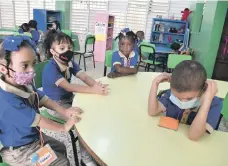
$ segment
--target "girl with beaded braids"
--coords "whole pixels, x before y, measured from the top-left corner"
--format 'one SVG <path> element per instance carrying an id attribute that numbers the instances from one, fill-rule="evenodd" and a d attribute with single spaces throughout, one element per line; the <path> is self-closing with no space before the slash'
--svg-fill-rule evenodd
<path id="1" fill-rule="evenodd" d="M 138 54 L 135 50 L 134 52 L 134 47 L 137 37 L 134 32 L 129 30 L 129 28 L 125 28 L 125 29 L 121 31 L 117 37 L 119 40 L 119 51 L 114 52 L 112 56 L 112 67 L 111 71 L 108 75 L 109 78 L 114 78 L 123 76 L 136 74 L 138 71 L 137 63 L 138 61 Z"/>
<path id="2" fill-rule="evenodd" d="M 40 130 L 40 128 L 63 132 L 68 132 L 74 124 L 80 121 L 81 110 L 78 108 L 70 108 L 70 112 L 66 110 L 50 99 L 43 93 L 35 88 L 32 83 L 35 75 L 34 69 L 35 61 L 35 53 L 36 45 L 28 36 L 9 36 L 4 38 L 3 42 L 0 47 L 0 71 L 2 75 L 0 78 L 0 103 L 1 107 L 0 112 L 0 142 L 3 146 L 0 150 L 0 154 L 5 162 L 10 165 L 19 166 L 19 165 L 28 166 L 34 165 L 39 161 L 39 157 L 36 152 L 49 145 L 52 151 L 58 157 L 54 161 L 50 161 L 52 165 L 69 165 L 69 162 L 66 156 L 66 147 L 60 142 L 43 134 Z M 59 124 L 40 115 L 39 108 L 43 106 L 56 111 L 63 115 L 68 121 L 64 124 Z"/>

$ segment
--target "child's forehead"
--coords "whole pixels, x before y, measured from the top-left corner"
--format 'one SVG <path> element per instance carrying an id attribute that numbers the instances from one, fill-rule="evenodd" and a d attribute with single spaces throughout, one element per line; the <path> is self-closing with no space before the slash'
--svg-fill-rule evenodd
<path id="1" fill-rule="evenodd" d="M 131 41 L 128 37 L 125 37 L 121 38 L 120 42 L 123 43 L 132 43 L 132 39 Z"/>
<path id="2" fill-rule="evenodd" d="M 71 48 L 72 44 L 70 43 L 71 42 L 65 39 L 64 39 L 60 41 L 57 41 L 53 42 L 53 46 L 56 47 L 62 46 L 69 47 L 70 46 Z"/>

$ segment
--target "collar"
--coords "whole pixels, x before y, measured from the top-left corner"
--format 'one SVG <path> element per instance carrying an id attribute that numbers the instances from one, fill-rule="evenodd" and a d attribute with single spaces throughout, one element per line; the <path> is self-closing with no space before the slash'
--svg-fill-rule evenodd
<path id="1" fill-rule="evenodd" d="M 132 51 L 129 56 L 129 58 L 133 58 L 135 56 L 135 52 L 133 51 Z M 120 57 L 125 58 L 127 57 L 123 54 L 121 54 L 123 53 L 119 51 L 119 53 Z"/>
<path id="2" fill-rule="evenodd" d="M 0 80 L 0 89 L 1 87 L 4 91 L 15 94 L 23 98 L 29 98 L 32 93 L 33 93 L 33 89 L 31 85 L 25 87 L 27 91 L 27 92 L 13 86 L 9 84 L 4 81 L 3 82 L 3 77 L 1 77 Z"/>
<path id="3" fill-rule="evenodd" d="M 59 63 L 57 59 L 56 61 L 56 59 L 53 55 L 53 58 L 56 63 L 59 67 L 61 72 L 65 72 L 67 69 L 71 67 L 72 69 L 73 66 L 72 61 L 69 62 L 67 66 L 62 64 L 60 62 Z"/>

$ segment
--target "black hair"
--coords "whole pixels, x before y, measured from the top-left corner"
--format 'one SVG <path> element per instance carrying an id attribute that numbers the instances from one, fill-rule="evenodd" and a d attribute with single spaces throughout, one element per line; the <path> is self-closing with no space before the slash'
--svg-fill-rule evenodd
<path id="1" fill-rule="evenodd" d="M 27 23 L 23 23 L 20 27 L 23 31 L 24 32 L 29 32 L 29 25 Z"/>
<path id="2" fill-rule="evenodd" d="M 170 84 L 171 84 L 171 88 L 176 90 L 176 91 L 180 93 L 182 92 L 197 91 L 201 91 L 204 87 L 205 83 L 207 79 L 207 76 L 205 68 L 199 62 L 191 60 L 187 60 L 178 64 L 175 68 L 172 74 Z"/>
<path id="3" fill-rule="evenodd" d="M 37 30 L 37 21 L 35 20 L 30 20 L 28 24 L 30 28 L 33 28 Z"/>
<path id="4" fill-rule="evenodd" d="M 51 47 L 52 49 L 52 44 L 57 41 L 58 43 L 59 44 L 63 42 L 67 42 L 72 46 L 74 45 L 72 40 L 71 37 L 66 34 L 62 32 L 58 32 L 55 30 L 50 30 L 47 34 L 44 40 L 44 44 L 43 45 L 45 52 L 45 53 L 47 56 L 47 58 L 51 58 L 52 56 L 51 52 L 50 51 Z"/>
<path id="5" fill-rule="evenodd" d="M 9 66 L 11 62 L 11 55 L 12 51 L 5 50 L 3 47 L 2 42 L 0 49 L 0 57 L 1 59 L 5 59 L 6 61 L 7 74 L 9 74 Z M 30 44 L 26 41 L 24 41 L 26 40 L 22 41 L 19 47 L 18 46 L 19 50 L 22 48 L 30 48 L 34 50 Z"/>
<path id="6" fill-rule="evenodd" d="M 130 43 L 133 43 L 133 46 L 137 38 L 136 34 L 132 31 L 128 31 L 125 36 L 123 33 L 119 33 L 117 37 L 116 36 L 115 40 L 118 39 L 119 39 L 120 42 L 122 39 L 126 39 L 132 42 Z"/>
<path id="7" fill-rule="evenodd" d="M 56 30 L 59 30 L 57 29 L 61 30 L 61 26 L 59 22 L 59 21 L 56 20 L 56 21 L 51 22 L 56 24 Z"/>
<path id="8" fill-rule="evenodd" d="M 170 48 L 175 51 L 178 51 L 180 49 L 181 45 L 179 43 L 175 42 L 171 44 Z"/>
<path id="9" fill-rule="evenodd" d="M 145 38 L 145 35 L 143 31 L 137 31 L 136 34 L 137 38 L 139 38 L 141 40 Z"/>

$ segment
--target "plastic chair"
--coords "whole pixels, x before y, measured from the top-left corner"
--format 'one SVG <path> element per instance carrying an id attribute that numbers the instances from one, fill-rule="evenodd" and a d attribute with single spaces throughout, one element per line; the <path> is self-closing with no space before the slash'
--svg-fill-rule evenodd
<path id="1" fill-rule="evenodd" d="M 219 120 L 215 129 L 216 130 L 218 130 L 222 117 L 226 120 L 228 120 L 228 94 L 227 94 L 223 101 L 223 105 Z"/>
<path id="2" fill-rule="evenodd" d="M 86 64 L 85 59 L 91 57 L 93 58 L 93 64 L 95 69 L 95 65 L 94 52 L 95 36 L 88 36 L 86 39 L 85 46 L 85 50 L 82 52 L 77 52 L 76 50 L 75 54 L 79 54 L 80 56 L 79 60 L 79 64 L 80 66 L 81 56 L 83 56 L 84 60 L 84 69 L 86 72 Z M 87 47 L 88 45 L 92 45 L 92 50 L 88 50 Z"/>
<path id="3" fill-rule="evenodd" d="M 112 55 L 113 51 L 111 50 L 107 50 L 106 53 L 105 59 L 104 72 L 104 76 L 106 76 L 107 72 L 107 67 L 111 68 L 112 66 Z"/>
<path id="4" fill-rule="evenodd" d="M 139 57 L 140 55 L 138 66 L 144 67 L 145 69 L 145 71 L 149 71 L 151 65 L 155 67 L 151 69 L 154 71 L 156 71 L 156 67 L 158 66 L 162 66 L 163 64 L 163 72 L 164 70 L 164 64 L 162 63 L 163 62 L 157 61 L 157 57 L 155 57 L 155 45 L 147 42 L 142 42 L 139 46 Z M 150 54 L 148 59 L 144 60 L 142 57 L 143 53 L 147 53 Z M 147 65 L 141 65 L 141 63 L 145 63 Z"/>
<path id="5" fill-rule="evenodd" d="M 65 30 L 61 30 L 61 31 L 71 37 L 72 37 L 72 32 L 73 31 L 69 30 L 63 29 Z"/>
<path id="6" fill-rule="evenodd" d="M 181 62 L 187 60 L 192 60 L 192 56 L 188 55 L 184 55 L 174 54 L 169 54 L 168 59 L 168 63 L 167 65 L 168 69 L 174 69 L 176 66 L 177 65 Z"/>
<path id="7" fill-rule="evenodd" d="M 41 88 L 42 86 L 42 73 L 45 66 L 49 61 L 45 61 L 43 62 L 37 63 L 35 66 L 36 75 L 34 80 L 35 82 L 35 87 L 37 88 Z"/>

